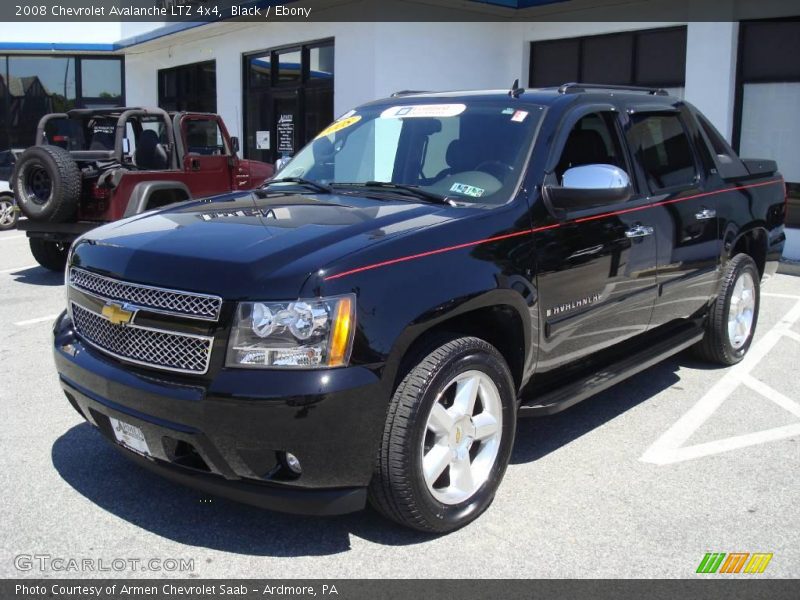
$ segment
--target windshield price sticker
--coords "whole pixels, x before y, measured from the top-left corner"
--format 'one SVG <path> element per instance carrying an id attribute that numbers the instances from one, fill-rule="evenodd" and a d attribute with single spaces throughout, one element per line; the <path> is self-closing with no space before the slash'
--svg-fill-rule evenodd
<path id="1" fill-rule="evenodd" d="M 357 115 L 338 120 L 325 129 L 317 136 L 318 138 L 327 136 L 351 126 L 361 120 L 361 115 Z"/>
<path id="2" fill-rule="evenodd" d="M 484 189 L 478 187 L 460 183 L 455 183 L 451 186 L 450 191 L 464 195 L 474 197 L 481 197 L 485 193 Z"/>
<path id="3" fill-rule="evenodd" d="M 429 117 L 451 117 L 459 115 L 466 110 L 466 105 L 462 104 L 432 104 L 430 105 L 418 105 L 396 106 L 385 110 L 381 113 L 380 118 L 398 118 Z"/>

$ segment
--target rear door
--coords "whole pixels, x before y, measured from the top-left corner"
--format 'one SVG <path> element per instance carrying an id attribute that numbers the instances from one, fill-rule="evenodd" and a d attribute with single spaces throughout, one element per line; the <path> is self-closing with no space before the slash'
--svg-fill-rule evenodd
<path id="1" fill-rule="evenodd" d="M 631 111 L 627 135 L 641 181 L 653 204 L 652 223 L 658 233 L 658 297 L 650 327 L 655 327 L 675 319 L 688 317 L 705 306 L 715 290 L 718 280 L 718 264 L 721 248 L 717 216 L 717 196 L 715 189 L 709 189 L 693 141 L 698 134 L 694 128 L 694 122 L 677 110 L 651 110 L 636 108 Z"/>
<path id="2" fill-rule="evenodd" d="M 232 190 L 232 179 L 231 166 L 234 161 L 232 152 L 217 117 L 210 115 L 185 115 L 181 121 L 181 133 L 185 150 L 183 167 L 187 176 L 185 182 L 189 188 L 193 197 L 204 197 Z"/>
<path id="3" fill-rule="evenodd" d="M 650 201 L 647 195 L 635 190 L 633 196 L 624 202 L 571 211 L 565 214 L 558 226 L 535 233 L 538 287 L 543 327 L 540 343 L 537 371 L 541 374 L 569 364 L 644 332 L 648 328 L 656 295 L 656 238 Z M 589 164 L 610 164 L 631 173 L 630 159 L 622 141 L 621 121 L 616 110 L 592 110 L 579 116 L 561 145 L 554 174 L 560 186 L 562 174 L 571 167 Z"/>

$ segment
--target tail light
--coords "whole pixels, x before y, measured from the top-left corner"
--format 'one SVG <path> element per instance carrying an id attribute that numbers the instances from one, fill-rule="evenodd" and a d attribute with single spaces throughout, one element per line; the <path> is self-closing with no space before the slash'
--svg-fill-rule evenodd
<path id="1" fill-rule="evenodd" d="M 94 200 L 103 201 L 109 199 L 111 194 L 111 189 L 104 187 L 100 187 L 96 185 L 93 185 L 91 191 L 91 195 Z"/>

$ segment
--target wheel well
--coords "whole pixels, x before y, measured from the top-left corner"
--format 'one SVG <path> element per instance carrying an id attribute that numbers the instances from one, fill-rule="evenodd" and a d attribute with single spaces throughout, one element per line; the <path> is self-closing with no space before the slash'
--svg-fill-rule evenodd
<path id="1" fill-rule="evenodd" d="M 731 258 L 737 254 L 742 253 L 749 255 L 755 262 L 759 271 L 760 276 L 763 276 L 766 262 L 767 248 L 767 233 L 760 229 L 753 229 L 743 234 L 737 241 L 731 253 Z"/>
<path id="2" fill-rule="evenodd" d="M 157 208 L 181 201 L 189 199 L 189 197 L 183 189 L 179 188 L 168 188 L 168 189 L 154 190 L 148 199 L 147 205 L 145 210 L 149 210 Z"/>
<path id="3" fill-rule="evenodd" d="M 414 341 L 405 354 L 401 368 L 397 375 L 395 386 L 421 358 L 423 353 L 431 352 L 433 344 L 439 345 L 436 341 L 447 337 L 461 337 L 472 336 L 482 339 L 495 347 L 504 358 L 512 374 L 517 390 L 521 387 L 525 357 L 525 339 L 522 319 L 512 307 L 507 305 L 498 305 L 474 310 L 453 317 L 442 322 L 427 330 Z"/>

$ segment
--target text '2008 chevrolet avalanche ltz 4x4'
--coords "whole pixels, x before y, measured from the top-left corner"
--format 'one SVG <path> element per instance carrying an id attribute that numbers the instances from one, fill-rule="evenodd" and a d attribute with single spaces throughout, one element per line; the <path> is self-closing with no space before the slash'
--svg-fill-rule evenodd
<path id="1" fill-rule="evenodd" d="M 369 502 L 381 513 L 405 525 L 430 532 L 449 532 L 475 519 L 492 502 L 510 458 L 518 416 L 552 415 L 689 346 L 710 361 L 728 366 L 742 359 L 751 342 L 758 318 L 760 282 L 776 270 L 784 242 L 785 187 L 774 161 L 740 159 L 704 116 L 690 104 L 658 90 L 567 84 L 554 89 L 401 94 L 352 109 L 323 131 L 260 189 L 176 204 L 93 229 L 73 243 L 67 265 L 68 307 L 54 325 L 55 359 L 63 391 L 76 410 L 135 462 L 203 491 L 278 510 L 332 515 L 359 510 Z"/>

